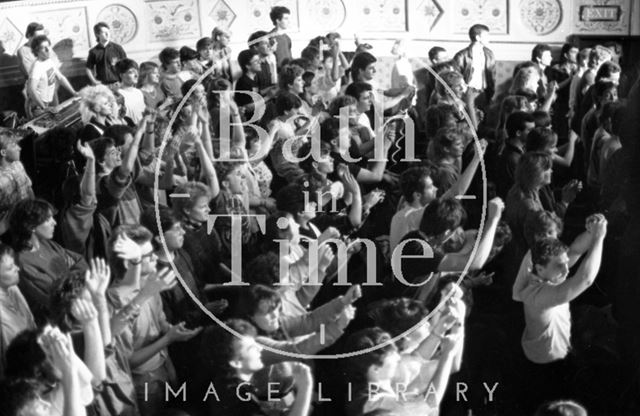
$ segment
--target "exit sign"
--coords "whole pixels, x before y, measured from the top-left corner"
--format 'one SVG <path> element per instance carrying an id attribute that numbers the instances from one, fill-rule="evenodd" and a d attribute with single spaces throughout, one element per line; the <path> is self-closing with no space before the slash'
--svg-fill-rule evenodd
<path id="1" fill-rule="evenodd" d="M 580 6 L 579 19 L 583 22 L 619 22 L 622 14 L 621 6 L 617 5 L 589 5 L 587 6 Z"/>

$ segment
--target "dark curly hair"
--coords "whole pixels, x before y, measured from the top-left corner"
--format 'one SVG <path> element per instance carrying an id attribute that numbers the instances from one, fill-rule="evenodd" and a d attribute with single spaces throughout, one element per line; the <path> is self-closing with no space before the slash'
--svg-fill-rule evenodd
<path id="1" fill-rule="evenodd" d="M 59 327 L 61 331 L 66 332 L 70 331 L 79 324 L 71 313 L 71 306 L 74 300 L 81 296 L 86 287 L 85 277 L 82 272 L 75 272 L 69 274 L 58 281 L 54 289 L 50 302 L 51 320 Z"/>
<path id="2" fill-rule="evenodd" d="M 239 340 L 236 336 L 222 327 L 217 325 L 213 325 L 205 328 L 202 333 L 199 351 L 200 364 L 204 366 L 207 370 L 208 374 L 215 374 L 216 377 L 221 379 L 233 377 L 235 373 L 235 369 L 230 365 L 230 361 L 236 357 L 236 347 Z M 250 323 L 244 320 L 238 319 L 232 319 L 225 321 L 226 325 L 239 334 L 246 336 L 255 337 L 257 333 L 256 328 Z"/>
<path id="3" fill-rule="evenodd" d="M 372 365 L 383 366 L 385 356 L 390 352 L 397 350 L 394 344 L 392 343 L 386 346 L 364 354 L 360 354 L 349 358 L 346 362 L 346 369 L 348 374 L 350 374 L 350 379 L 360 383 L 367 382 L 367 374 L 369 369 Z M 392 338 L 389 333 L 378 327 L 364 329 L 354 333 L 348 338 L 345 344 L 345 351 L 352 352 L 374 347 L 388 341 Z"/>
<path id="4" fill-rule="evenodd" d="M 38 343 L 38 339 L 42 333 L 42 328 L 26 330 L 16 336 L 9 345 L 6 352 L 6 360 L 5 377 L 15 379 L 21 378 L 37 380 L 45 385 L 54 386 L 59 380 L 55 375 L 54 368 L 47 358 L 44 351 Z"/>
<path id="5" fill-rule="evenodd" d="M 35 228 L 42 224 L 55 214 L 55 208 L 48 202 L 42 199 L 37 198 L 20 201 L 15 207 L 10 219 L 10 227 L 12 235 L 12 242 L 14 250 L 18 252 L 32 248 L 30 241 Z"/>

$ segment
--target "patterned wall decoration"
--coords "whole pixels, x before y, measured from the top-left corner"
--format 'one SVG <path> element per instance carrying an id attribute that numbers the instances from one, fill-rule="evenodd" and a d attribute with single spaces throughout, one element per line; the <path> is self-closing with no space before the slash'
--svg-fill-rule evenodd
<path id="1" fill-rule="evenodd" d="M 237 16 L 229 4 L 224 0 L 218 0 L 209 13 L 209 16 L 215 23 L 214 27 L 220 27 L 225 29 L 229 29 L 233 23 Z"/>
<path id="2" fill-rule="evenodd" d="M 24 36 L 21 31 L 17 28 L 13 22 L 7 18 L 4 18 L 0 24 L 0 41 L 6 53 L 11 54 L 15 54 L 17 50 L 21 45 L 22 40 Z"/>
<path id="3" fill-rule="evenodd" d="M 393 32 L 403 32 L 408 30 L 407 8 L 407 4 L 406 0 L 360 0 L 355 2 L 355 19 L 358 23 L 359 28 L 363 31 L 384 32 L 392 31 Z"/>
<path id="4" fill-rule="evenodd" d="M 85 51 L 89 49 L 89 43 L 88 20 L 85 7 L 78 7 L 77 8 L 59 9 L 35 12 L 33 20 L 42 23 L 48 32 L 48 35 L 54 46 L 63 40 L 72 42 L 73 51 Z"/>
<path id="5" fill-rule="evenodd" d="M 300 8 L 301 16 L 300 15 L 302 26 L 306 28 L 312 27 L 317 27 L 323 33 L 337 29 L 343 24 L 346 17 L 346 9 L 343 0 L 300 0 L 303 6 Z"/>
<path id="6" fill-rule="evenodd" d="M 197 0 L 161 0 L 146 3 L 147 9 L 147 16 L 149 24 L 148 28 L 151 42 L 162 42 L 190 38 L 199 38 L 201 34 L 200 28 L 198 4 Z"/>
<path id="7" fill-rule="evenodd" d="M 131 41 L 136 35 L 138 28 L 138 23 L 136 17 L 132 11 L 124 5 L 118 4 L 112 4 L 101 10 L 97 17 L 97 21 L 102 21 L 107 23 L 111 28 L 111 34 L 113 42 L 123 45 Z"/>
<path id="8" fill-rule="evenodd" d="M 628 34 L 630 25 L 630 0 L 574 0 L 574 10 L 576 14 L 573 19 L 574 25 L 574 31 L 580 33 L 615 33 Z"/>
<path id="9" fill-rule="evenodd" d="M 432 31 L 444 13 L 444 11 L 440 4 L 435 0 L 423 0 L 418 7 L 418 12 L 420 15 L 420 19 L 421 25 L 428 27 L 428 31 Z"/>
<path id="10" fill-rule="evenodd" d="M 453 24 L 454 32 L 466 34 L 471 26 L 477 23 L 482 23 L 489 27 L 492 34 L 508 34 L 508 0 L 457 0 L 450 6 L 454 15 Z"/>
<path id="11" fill-rule="evenodd" d="M 290 21 L 289 31 L 299 31 L 299 21 L 298 0 L 248 0 L 248 5 L 249 15 L 248 17 L 250 30 L 270 30 L 273 26 L 269 16 L 270 11 L 273 6 L 283 6 L 288 8 L 291 12 L 289 19 Z"/>
<path id="12" fill-rule="evenodd" d="M 562 20 L 563 14 L 562 6 L 559 0 L 521 0 L 520 5 L 520 16 L 523 23 L 528 29 L 538 35 L 546 35 L 556 30 Z"/>

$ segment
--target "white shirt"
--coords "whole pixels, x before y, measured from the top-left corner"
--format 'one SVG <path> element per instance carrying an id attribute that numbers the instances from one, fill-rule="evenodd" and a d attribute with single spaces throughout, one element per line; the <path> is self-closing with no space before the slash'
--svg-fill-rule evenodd
<path id="1" fill-rule="evenodd" d="M 142 120 L 144 111 L 146 107 L 144 100 L 144 96 L 141 90 L 137 88 L 129 88 L 125 89 L 120 89 L 118 92 L 124 97 L 126 112 L 126 116 L 130 117 L 133 122 L 137 124 Z"/>
<path id="2" fill-rule="evenodd" d="M 390 250 L 393 251 L 407 233 L 418 229 L 424 211 L 424 207 L 416 208 L 407 205 L 406 207 L 397 212 L 392 218 L 390 228 L 389 238 Z"/>
<path id="3" fill-rule="evenodd" d="M 46 103 L 52 102 L 55 95 L 57 75 L 59 72 L 54 61 L 48 59 L 44 61 L 37 60 L 33 63 L 28 81 L 31 85 L 39 98 Z"/>
<path id="4" fill-rule="evenodd" d="M 472 65 L 471 78 L 467 86 L 480 90 L 484 90 L 486 84 L 485 79 L 485 69 L 486 59 L 483 47 L 479 45 L 472 48 Z"/>

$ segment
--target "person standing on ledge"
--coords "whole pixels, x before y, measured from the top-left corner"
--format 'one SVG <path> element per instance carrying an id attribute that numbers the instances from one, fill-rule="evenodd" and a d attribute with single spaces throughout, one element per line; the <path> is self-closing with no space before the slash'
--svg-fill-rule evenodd
<path id="1" fill-rule="evenodd" d="M 89 50 L 86 66 L 86 73 L 92 85 L 104 84 L 116 91 L 116 85 L 120 80 L 118 72 L 115 65 L 120 61 L 127 58 L 126 51 L 119 45 L 110 41 L 111 36 L 110 31 L 110 27 L 105 22 L 98 22 L 93 28 L 97 43 L 94 47 Z"/>
<path id="2" fill-rule="evenodd" d="M 470 92 L 475 93 L 477 100 L 476 108 L 485 109 L 488 107 L 495 91 L 496 67 L 496 61 L 493 52 L 485 45 L 488 45 L 489 28 L 482 24 L 474 24 L 469 30 L 470 45 L 455 54 L 453 61 L 457 66 L 469 88 Z M 483 94 L 482 98 L 478 97 Z"/>
<path id="3" fill-rule="evenodd" d="M 283 6 L 273 6 L 270 12 L 270 18 L 274 25 L 274 29 L 270 32 L 271 36 L 275 38 L 277 42 L 277 46 L 275 52 L 277 67 L 279 68 L 288 61 L 292 59 L 292 51 L 291 53 L 292 42 L 289 36 L 285 32 L 289 27 L 290 10 Z"/>

